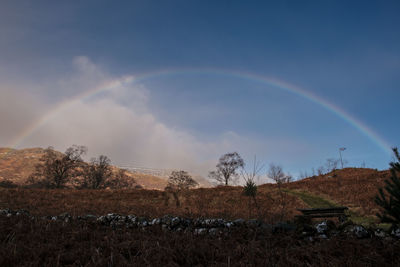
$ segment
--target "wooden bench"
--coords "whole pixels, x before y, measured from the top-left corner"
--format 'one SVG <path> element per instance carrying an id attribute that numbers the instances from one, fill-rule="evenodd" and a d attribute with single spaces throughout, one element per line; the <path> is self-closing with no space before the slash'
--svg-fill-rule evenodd
<path id="1" fill-rule="evenodd" d="M 343 222 L 347 219 L 348 215 L 345 214 L 345 210 L 348 210 L 348 207 L 335 207 L 333 208 L 323 208 L 303 209 L 297 209 L 302 213 L 301 217 L 308 218 L 321 218 L 336 217 L 340 220 L 339 221 Z"/>

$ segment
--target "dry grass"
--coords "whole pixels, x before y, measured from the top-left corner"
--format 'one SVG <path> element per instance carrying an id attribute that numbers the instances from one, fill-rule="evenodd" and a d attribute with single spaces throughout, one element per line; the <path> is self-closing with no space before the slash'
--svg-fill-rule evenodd
<path id="1" fill-rule="evenodd" d="M 229 219 L 238 218 L 259 217 L 270 220 L 276 219 L 280 214 L 281 210 L 278 192 L 274 188 L 260 190 L 257 199 L 260 208 L 259 212 L 253 204 L 249 210 L 249 198 L 243 195 L 241 187 L 220 187 L 208 189 L 195 189 L 178 194 L 179 206 L 177 206 L 176 200 L 171 193 L 155 190 L 84 190 L 64 189 L 56 190 L 14 188 L 16 189 L 0 189 L 0 208 L 25 209 L 36 215 L 57 215 L 67 211 L 73 215 L 93 214 L 100 215 L 112 212 L 124 214 L 135 214 L 141 216 L 155 217 L 167 214 L 191 217 L 220 217 Z M 296 208 L 305 207 L 304 203 L 296 197 L 287 194 L 287 209 L 284 218 L 291 218 L 296 212 Z"/>
<path id="2" fill-rule="evenodd" d="M 149 228 L 145 231 L 138 229 L 126 229 L 116 230 L 88 222 L 77 222 L 67 223 L 38 220 L 31 220 L 25 217 L 14 217 L 8 218 L 0 215 L 0 266 L 7 266 L 168 266 L 397 266 L 400 262 L 399 241 L 387 242 L 377 239 L 367 239 L 361 240 L 339 237 L 324 241 L 311 243 L 299 240 L 296 236 L 288 234 L 274 234 L 266 232 L 237 231 L 218 238 L 210 236 L 197 236 L 190 234 L 164 232 L 156 227 Z"/>
<path id="3" fill-rule="evenodd" d="M 377 171 L 372 169 L 352 168 L 348 168 L 341 170 L 337 170 L 326 175 L 313 178 L 309 178 L 296 182 L 285 185 L 285 188 L 293 190 L 299 190 L 306 191 L 337 203 L 341 205 L 350 207 L 354 211 L 363 216 L 371 216 L 376 214 L 379 208 L 375 203 L 374 200 L 379 188 L 384 186 L 384 180 L 389 178 L 391 172 L 387 171 Z"/>
<path id="4" fill-rule="evenodd" d="M 268 184 L 259 187 L 257 197 L 258 210 L 253 203 L 249 203 L 249 198 L 243 195 L 241 187 L 232 187 L 202 188 L 179 193 L 177 200 L 171 193 L 155 190 L 76 190 L 72 189 L 54 190 L 17 188 L 13 189 L 0 189 L 0 208 L 26 209 L 37 215 L 56 215 L 64 212 L 68 212 L 74 215 L 80 215 L 89 213 L 99 215 L 114 212 L 124 214 L 133 214 L 151 217 L 162 216 L 166 214 L 193 217 L 220 217 L 229 219 L 236 218 L 258 218 L 271 221 L 277 221 L 283 213 L 283 219 L 290 219 L 297 213 L 296 209 L 309 207 L 298 195 L 285 193 L 283 201 L 276 185 Z M 389 171 L 377 171 L 369 169 L 346 169 L 338 170 L 333 174 L 303 180 L 283 185 L 285 189 L 308 192 L 340 205 L 348 206 L 356 213 L 363 216 L 375 215 L 378 209 L 374 201 L 378 188 L 384 185 L 384 179 L 389 177 Z"/>

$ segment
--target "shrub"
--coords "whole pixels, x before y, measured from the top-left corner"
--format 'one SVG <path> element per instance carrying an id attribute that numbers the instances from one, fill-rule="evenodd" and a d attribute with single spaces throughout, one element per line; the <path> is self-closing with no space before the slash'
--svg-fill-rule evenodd
<path id="1" fill-rule="evenodd" d="M 379 189 L 379 193 L 375 199 L 376 204 L 377 204 L 383 208 L 383 213 L 378 213 L 377 215 L 380 219 L 383 222 L 395 224 L 400 224 L 400 180 L 398 176 L 400 172 L 400 156 L 397 148 L 393 148 L 393 151 L 398 162 L 391 162 L 390 164 L 391 176 L 389 180 L 385 180 L 385 184 L 386 195 L 383 191 L 383 187 Z"/>

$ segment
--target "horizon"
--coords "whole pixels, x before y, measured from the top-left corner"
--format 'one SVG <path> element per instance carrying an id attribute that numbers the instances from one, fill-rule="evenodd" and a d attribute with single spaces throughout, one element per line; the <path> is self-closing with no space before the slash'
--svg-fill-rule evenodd
<path id="1" fill-rule="evenodd" d="M 48 1 L 5 1 L 0 12 L 0 33 L 8 38 L 0 39 L 0 122 L 1 126 L 0 147 L 22 148 L 51 146 L 62 152 L 73 144 L 88 146 L 90 157 L 106 154 L 115 165 L 141 166 L 160 169 L 182 169 L 205 176 L 214 169 L 220 156 L 229 152 L 239 152 L 249 167 L 255 154 L 262 164 L 278 163 L 295 177 L 324 165 L 327 159 L 339 159 L 341 147 L 345 167 L 364 167 L 383 170 L 388 168 L 392 157 L 391 148 L 400 145 L 397 133 L 400 129 L 396 122 L 396 105 L 400 96 L 400 31 L 400 4 L 395 1 L 342 2 L 292 1 L 277 3 L 241 3 L 236 1 L 200 2 L 171 1 L 167 3 L 152 1 L 122 1 L 117 4 L 89 1 L 82 3 L 52 3 Z"/>

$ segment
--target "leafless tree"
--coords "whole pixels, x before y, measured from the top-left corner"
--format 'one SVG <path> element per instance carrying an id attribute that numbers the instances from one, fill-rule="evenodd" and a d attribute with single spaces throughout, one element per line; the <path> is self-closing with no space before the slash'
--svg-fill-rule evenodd
<path id="1" fill-rule="evenodd" d="M 82 166 L 83 161 L 81 157 L 83 155 L 87 152 L 87 148 L 85 146 L 81 146 L 73 145 L 66 150 L 64 154 L 55 151 L 52 147 L 48 147 L 45 151 L 45 153 L 40 160 L 40 163 L 35 166 L 35 172 L 30 178 L 31 181 L 35 181 L 35 183 L 39 183 L 46 187 L 51 188 L 60 188 L 64 187 L 66 183 L 72 179 L 80 174 L 78 167 Z"/>
<path id="2" fill-rule="evenodd" d="M 286 183 L 291 181 L 292 180 L 292 176 L 284 173 L 282 167 L 273 163 L 271 163 L 267 174 L 269 178 L 273 179 L 276 183 Z"/>
<path id="3" fill-rule="evenodd" d="M 234 153 L 228 153 L 221 156 L 217 165 L 216 166 L 216 171 L 212 171 L 208 173 L 210 178 L 215 180 L 220 183 L 225 184 L 225 186 L 229 185 L 229 184 L 233 179 L 238 177 L 238 174 L 236 172 L 238 168 L 243 168 L 244 166 L 244 162 L 243 160 L 237 152 L 232 152 Z"/>
<path id="4" fill-rule="evenodd" d="M 281 222 L 286 213 L 287 200 L 287 196 L 288 194 L 284 189 L 283 191 L 282 185 L 283 183 L 287 183 L 291 181 L 292 177 L 290 174 L 285 174 L 283 171 L 282 167 L 271 162 L 267 175 L 271 178 L 277 183 L 279 195 L 280 197 L 280 208 L 281 206 L 280 218 Z"/>
<path id="5" fill-rule="evenodd" d="M 254 157 L 253 166 L 251 172 L 247 172 L 244 168 L 242 168 L 241 175 L 245 182 L 244 188 L 243 189 L 243 193 L 247 196 L 249 197 L 249 219 L 251 216 L 251 212 L 252 208 L 251 201 L 252 200 L 257 210 L 259 218 L 261 218 L 260 209 L 259 205 L 258 204 L 256 196 L 257 194 L 257 189 L 256 180 L 259 180 L 259 174 L 264 167 L 264 165 L 262 165 L 256 160 L 256 156 Z"/>
<path id="6" fill-rule="evenodd" d="M 321 166 L 317 169 L 317 173 L 319 177 L 320 176 L 324 174 L 325 172 L 325 168 L 322 166 Z"/>
<path id="7" fill-rule="evenodd" d="M 104 186 L 105 188 L 116 189 L 123 189 L 135 187 L 136 188 L 143 188 L 138 184 L 136 184 L 136 182 L 134 178 L 128 175 L 126 170 L 124 169 L 120 169 L 115 173 L 114 173 L 105 181 Z"/>
<path id="8" fill-rule="evenodd" d="M 328 159 L 327 159 L 325 164 L 327 172 L 329 173 L 330 172 L 336 170 L 340 161 L 339 159 L 330 158 Z"/>
<path id="9" fill-rule="evenodd" d="M 110 167 L 111 161 L 106 155 L 101 155 L 97 158 L 92 158 L 89 164 L 85 166 L 84 171 L 84 176 L 83 187 L 86 188 L 97 189 L 106 187 L 106 181 L 111 177 L 112 173 L 111 166 Z"/>
<path id="10" fill-rule="evenodd" d="M 169 177 L 167 187 L 166 185 L 165 190 L 163 193 L 165 200 L 165 204 L 168 205 L 169 199 L 169 195 L 172 194 L 173 198 L 174 198 L 176 207 L 178 207 L 181 205 L 178 193 L 179 194 L 183 191 L 193 187 L 195 187 L 199 184 L 185 171 L 180 170 L 182 171 L 173 171 Z"/>
<path id="11" fill-rule="evenodd" d="M 186 171 L 181 170 L 179 171 L 173 171 L 169 177 L 167 185 L 168 189 L 179 190 L 185 190 L 198 186 L 198 182 L 193 179 Z"/>

